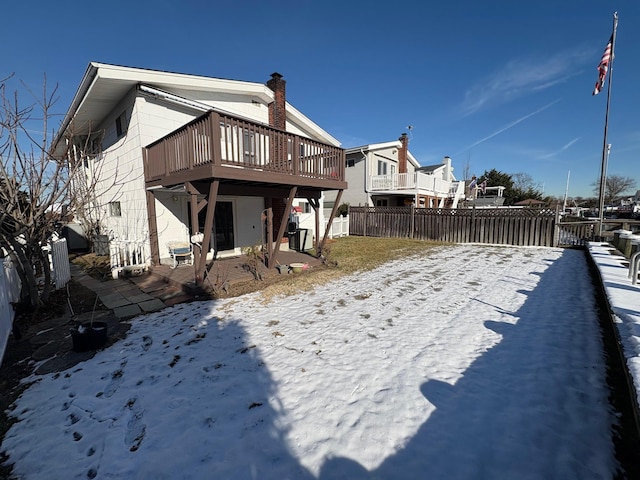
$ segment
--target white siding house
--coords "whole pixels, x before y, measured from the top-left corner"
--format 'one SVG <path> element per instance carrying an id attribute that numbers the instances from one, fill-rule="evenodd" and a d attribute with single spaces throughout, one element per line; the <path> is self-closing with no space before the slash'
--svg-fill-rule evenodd
<path id="1" fill-rule="evenodd" d="M 263 212 L 273 208 L 275 234 L 287 217 L 282 200 L 294 195 L 311 203 L 322 215 L 322 192 L 334 188 L 339 191 L 345 187 L 342 164 L 344 156 L 338 141 L 285 101 L 285 81 L 276 73 L 266 84 L 164 72 L 96 63 L 90 63 L 53 145 L 59 156 L 69 155 L 83 162 L 87 182 L 97 179 L 95 199 L 90 207 L 103 232 L 113 239 L 143 242 L 145 252 L 142 258 L 153 258 L 155 263 L 170 263 L 168 244 L 177 241 L 189 243 L 193 234 L 204 233 L 210 244 L 204 250 L 210 258 L 240 253 L 241 248 L 267 242 Z M 208 129 L 184 133 L 201 119 Z M 208 234 L 202 230 L 210 213 L 214 227 Z M 96 145 L 90 152 L 85 147 L 89 144 Z"/>
<path id="2" fill-rule="evenodd" d="M 340 202 L 355 206 L 402 206 L 413 205 L 417 207 L 432 208 L 457 207 L 459 201 L 464 198 L 464 182 L 456 182 L 450 157 L 445 157 L 441 164 L 430 166 L 421 166 L 415 157 L 408 150 L 408 140 L 404 134 L 397 141 L 366 145 L 345 149 L 346 160 L 345 177 L 349 187 L 344 191 Z M 335 192 L 326 192 L 325 197 L 325 207 L 332 206 L 336 198 Z"/>

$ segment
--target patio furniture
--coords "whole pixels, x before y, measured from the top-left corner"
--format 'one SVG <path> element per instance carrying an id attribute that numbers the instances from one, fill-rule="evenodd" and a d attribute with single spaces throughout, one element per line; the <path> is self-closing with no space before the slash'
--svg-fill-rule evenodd
<path id="1" fill-rule="evenodd" d="M 169 251 L 169 253 L 172 259 L 172 264 L 171 268 L 174 269 L 181 263 L 192 265 L 193 263 L 193 252 L 191 244 L 187 242 L 170 242 L 167 244 Z"/>

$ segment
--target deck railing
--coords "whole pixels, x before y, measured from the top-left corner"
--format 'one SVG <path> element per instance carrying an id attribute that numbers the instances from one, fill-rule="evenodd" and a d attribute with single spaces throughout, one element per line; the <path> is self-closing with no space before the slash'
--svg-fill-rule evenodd
<path id="1" fill-rule="evenodd" d="M 385 175 L 374 175 L 370 177 L 370 191 L 389 191 L 412 190 L 420 190 L 437 195 L 448 196 L 452 183 L 434 175 L 428 175 L 417 171 L 412 173 L 400 173 Z"/>
<path id="2" fill-rule="evenodd" d="M 146 181 L 153 180 L 208 165 L 219 166 L 229 166 L 312 178 L 344 181 L 344 170 L 345 166 L 343 149 L 236 117 L 216 112 L 209 112 L 152 144 L 146 148 L 145 165 Z"/>

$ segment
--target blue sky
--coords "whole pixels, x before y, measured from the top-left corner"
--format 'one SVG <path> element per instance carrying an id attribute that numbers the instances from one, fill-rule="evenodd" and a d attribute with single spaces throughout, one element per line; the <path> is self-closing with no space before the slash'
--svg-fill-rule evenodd
<path id="1" fill-rule="evenodd" d="M 59 85 L 55 114 L 64 114 L 90 61 L 265 83 L 275 70 L 287 80 L 287 100 L 343 143 L 343 148 L 395 140 L 403 133 L 410 134 L 410 150 L 423 166 L 439 162 L 449 154 L 459 179 L 465 170 L 477 175 L 493 168 L 506 173 L 528 173 L 546 194 L 563 197 L 569 176 L 569 196 L 593 196 L 593 184 L 600 174 L 607 94 L 591 95 L 597 76 L 596 68 L 612 30 L 613 11 L 619 12 L 607 143 L 612 143 L 608 173 L 633 177 L 640 186 L 640 3 L 634 1 L 552 0 L 521 2 L 502 0 L 427 2 L 420 0 L 365 2 L 342 0 L 218 1 L 214 0 L 85 2 L 62 0 L 58 2 L 11 2 L 3 7 L 4 38 L 12 40 L 2 45 L 0 78 L 14 72 L 9 88 L 21 89 L 25 104 L 29 101 L 17 79 L 39 92 L 46 73 L 48 86 Z"/>

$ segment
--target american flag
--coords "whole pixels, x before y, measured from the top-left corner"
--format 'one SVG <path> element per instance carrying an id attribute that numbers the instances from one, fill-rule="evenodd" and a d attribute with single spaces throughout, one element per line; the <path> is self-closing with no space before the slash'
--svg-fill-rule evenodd
<path id="1" fill-rule="evenodd" d="M 597 68 L 599 73 L 599 76 L 594 89 L 592 95 L 597 95 L 601 90 L 603 88 L 606 76 L 612 56 L 613 34 L 607 44 L 605 48 L 600 62 Z"/>

